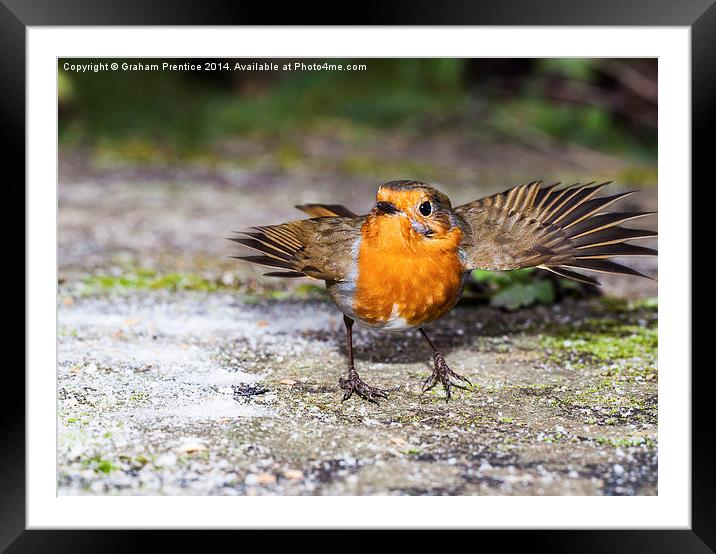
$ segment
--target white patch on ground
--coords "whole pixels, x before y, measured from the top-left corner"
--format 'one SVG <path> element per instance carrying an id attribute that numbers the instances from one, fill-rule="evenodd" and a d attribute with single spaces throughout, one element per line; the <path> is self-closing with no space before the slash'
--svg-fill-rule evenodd
<path id="1" fill-rule="evenodd" d="M 275 418 L 275 395 L 260 385 L 260 381 L 302 352 L 331 347 L 302 338 L 302 333 L 333 331 L 339 327 L 339 314 L 328 305 L 305 305 L 289 310 L 274 307 L 239 304 L 229 294 L 159 293 L 149 295 L 81 299 L 58 310 L 58 451 L 60 471 L 59 494 L 102 494 L 101 482 L 127 493 L 127 485 L 112 468 L 130 466 L 137 458 L 151 460 L 139 472 L 144 476 L 130 482 L 135 493 L 145 490 L 188 491 L 192 488 L 156 480 L 162 466 L 174 454 L 166 440 L 198 425 L 199 435 L 218 425 L 232 431 L 257 418 Z M 257 357 L 263 362 L 257 374 Z M 185 479 L 180 467 L 177 480 Z"/>
<path id="2" fill-rule="evenodd" d="M 222 395 L 208 396 L 202 401 L 182 406 L 166 408 L 152 413 L 151 415 L 160 418 L 166 417 L 183 418 L 195 420 L 218 420 L 227 418 L 264 417 L 273 415 L 273 411 L 264 406 L 257 406 L 253 404 L 243 404 L 229 396 Z M 137 415 L 143 416 L 141 409 Z"/>

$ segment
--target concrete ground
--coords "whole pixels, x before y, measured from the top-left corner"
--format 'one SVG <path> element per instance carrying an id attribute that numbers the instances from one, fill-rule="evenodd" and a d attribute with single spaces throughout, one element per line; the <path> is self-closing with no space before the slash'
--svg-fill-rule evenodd
<path id="1" fill-rule="evenodd" d="M 187 164 L 183 169 L 119 164 L 73 152 L 61 153 L 59 194 L 58 397 L 58 489 L 60 494 L 221 495 L 463 495 L 652 495 L 657 493 L 657 283 L 633 278 L 605 278 L 606 296 L 508 312 L 466 301 L 430 328 L 432 338 L 453 369 L 473 381 L 472 391 L 457 391 L 448 404 L 440 387 L 421 395 L 421 382 L 431 371 L 431 353 L 416 333 L 381 334 L 356 327 L 355 340 L 358 371 L 366 382 L 386 390 L 391 398 L 374 405 L 355 397 L 342 404 L 338 379 L 347 370 L 341 316 L 311 280 L 281 281 L 262 277 L 257 269 L 226 258 L 237 251 L 224 238 L 231 230 L 298 217 L 291 205 L 306 202 L 342 202 L 359 211 L 367 209 L 379 181 L 427 174 L 458 203 L 537 177 L 582 181 L 631 174 L 624 162 L 586 151 L 566 152 L 562 158 L 525 146 L 497 147 L 445 137 L 432 139 L 379 136 L 369 146 L 349 138 L 330 141 L 319 133 L 306 138 L 287 168 L 268 145 L 224 144 L 220 164 Z M 654 187 L 624 202 L 623 209 L 656 209 L 656 191 Z M 656 260 L 639 258 L 632 266 L 656 276 Z M 440 163 L 425 164 L 428 152 L 438 152 Z"/>

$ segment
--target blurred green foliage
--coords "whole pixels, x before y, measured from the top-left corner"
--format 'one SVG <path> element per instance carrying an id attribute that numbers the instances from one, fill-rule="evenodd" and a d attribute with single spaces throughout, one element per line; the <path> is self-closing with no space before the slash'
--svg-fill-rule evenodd
<path id="1" fill-rule="evenodd" d="M 368 59 L 364 60 L 329 60 L 333 63 L 365 63 L 366 71 L 240 72 L 128 72 L 70 73 L 61 69 L 63 60 L 59 61 L 60 140 L 63 144 L 100 146 L 119 152 L 128 143 L 129 154 L 155 149 L 170 151 L 172 155 L 187 153 L 224 138 L 238 135 L 266 137 L 298 134 L 313 127 L 327 124 L 353 128 L 395 128 L 407 133 L 432 132 L 439 129 L 521 138 L 570 142 L 626 155 L 656 159 L 656 129 L 643 129 L 628 120 L 628 110 L 612 110 L 599 99 L 627 94 L 600 72 L 598 59 L 502 60 L 497 67 L 494 60 L 442 59 Z M 552 88 L 576 86 L 577 102 L 555 99 Z M 524 71 L 508 78 L 502 73 L 513 69 L 511 63 Z M 582 89 L 598 99 L 579 97 Z M 79 64 L 93 60 L 71 60 Z"/>
<path id="2" fill-rule="evenodd" d="M 480 296 L 487 299 L 490 305 L 511 311 L 537 304 L 553 304 L 559 299 L 560 293 L 572 291 L 583 294 L 583 285 L 577 282 L 565 279 L 542 278 L 534 268 L 506 271 L 495 271 L 475 270 L 471 273 L 471 277 L 481 290 Z"/>
<path id="3" fill-rule="evenodd" d="M 575 80 L 588 82 L 594 79 L 594 60 L 586 58 L 546 58 L 540 59 L 536 62 L 542 73 Z"/>

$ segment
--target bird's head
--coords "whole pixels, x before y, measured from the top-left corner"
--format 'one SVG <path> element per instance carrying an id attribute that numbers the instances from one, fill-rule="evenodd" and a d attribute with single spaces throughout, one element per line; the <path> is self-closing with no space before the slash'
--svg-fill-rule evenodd
<path id="1" fill-rule="evenodd" d="M 371 213 L 380 227 L 397 227 L 407 239 L 439 241 L 446 238 L 458 225 L 449 199 L 446 195 L 425 183 L 414 181 L 393 181 L 384 184 L 379 187 L 376 198 L 376 203 Z"/>

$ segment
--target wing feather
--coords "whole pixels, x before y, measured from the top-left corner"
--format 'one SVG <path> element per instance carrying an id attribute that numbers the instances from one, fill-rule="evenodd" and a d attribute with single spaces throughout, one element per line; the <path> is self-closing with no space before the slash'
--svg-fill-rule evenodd
<path id="1" fill-rule="evenodd" d="M 256 251 L 262 255 L 244 256 L 235 256 L 235 258 L 265 266 L 285 270 L 268 272 L 264 275 L 279 277 L 309 277 L 330 281 L 340 281 L 346 278 L 353 264 L 353 247 L 360 235 L 360 227 L 364 221 L 364 217 L 350 217 L 323 216 L 315 218 L 295 221 L 281 224 L 256 227 L 251 231 L 238 232 L 241 236 L 228 239 Z"/>
<path id="2" fill-rule="evenodd" d="M 657 250 L 625 243 L 630 240 L 656 237 L 657 233 L 653 231 L 622 228 L 622 223 L 650 215 L 652 212 L 626 212 L 602 213 L 610 205 L 636 192 L 632 191 L 601 197 L 596 196 L 610 183 L 575 185 L 559 188 L 559 183 L 544 187 L 541 182 L 536 181 L 454 208 L 464 223 L 465 236 L 463 247 L 468 269 L 506 270 L 530 267 L 541 267 L 562 276 L 596 285 L 596 280 L 576 272 L 571 269 L 644 276 L 637 271 L 609 260 L 613 257 L 648 256 L 657 255 Z"/>

